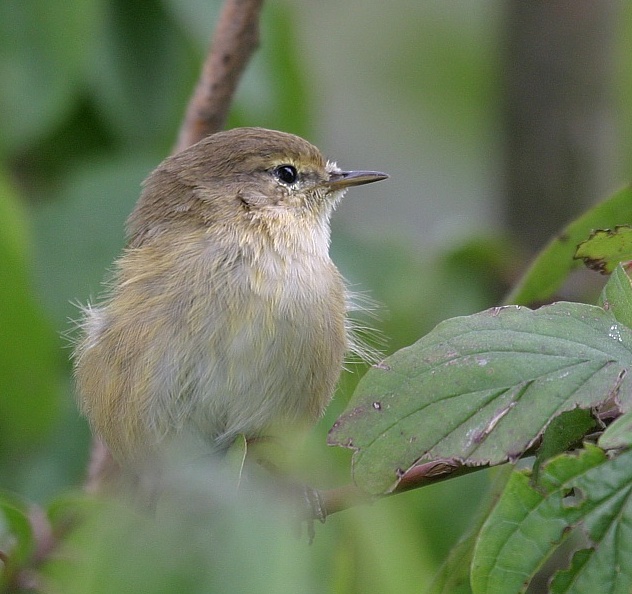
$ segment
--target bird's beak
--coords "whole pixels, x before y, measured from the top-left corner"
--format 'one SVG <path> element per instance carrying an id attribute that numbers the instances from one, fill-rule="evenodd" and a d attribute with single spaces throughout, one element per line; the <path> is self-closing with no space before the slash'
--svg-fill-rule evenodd
<path id="1" fill-rule="evenodd" d="M 335 190 L 344 189 L 348 187 L 362 185 L 386 179 L 390 176 L 382 172 L 370 171 L 339 171 L 341 172 L 332 173 L 328 182 L 327 185 L 330 189 Z"/>

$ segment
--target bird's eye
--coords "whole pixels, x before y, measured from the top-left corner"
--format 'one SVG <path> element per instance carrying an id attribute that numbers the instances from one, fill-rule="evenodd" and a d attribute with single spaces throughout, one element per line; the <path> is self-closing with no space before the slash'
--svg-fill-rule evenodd
<path id="1" fill-rule="evenodd" d="M 290 185 L 296 182 L 298 178 L 298 174 L 297 170 L 294 166 L 285 164 L 287 165 L 281 165 L 277 167 L 273 170 L 274 175 L 276 176 L 278 180 L 288 185 Z"/>

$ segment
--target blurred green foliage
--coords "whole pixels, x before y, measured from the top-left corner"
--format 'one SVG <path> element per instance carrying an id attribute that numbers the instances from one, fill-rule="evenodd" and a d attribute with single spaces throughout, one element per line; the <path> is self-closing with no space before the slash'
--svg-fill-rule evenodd
<path id="1" fill-rule="evenodd" d="M 5 0 L 0 5 L 0 390 L 0 488 L 12 490 L 24 509 L 3 498 L 0 510 L 0 538 L 6 525 L 23 527 L 27 504 L 34 501 L 54 511 L 62 507 L 68 490 L 81 485 L 89 451 L 89 431 L 75 410 L 70 376 L 68 332 L 78 314 L 75 303 L 98 297 L 107 269 L 124 244 L 124 222 L 137 196 L 142 179 L 171 150 L 187 99 L 194 85 L 219 8 L 219 1 L 151 0 Z M 260 591 L 313 591 L 379 593 L 416 591 L 431 580 L 434 571 L 467 526 L 487 487 L 486 473 L 477 474 L 335 515 L 320 527 L 312 548 L 291 535 L 274 502 L 264 504 L 258 515 L 236 513 L 222 492 L 216 509 L 204 503 L 190 509 L 177 508 L 165 521 L 151 526 L 128 510 L 88 507 L 89 522 L 70 537 L 63 558 L 46 569 L 47 579 L 59 579 L 68 592 L 122 592 L 124 584 L 136 584 L 136 592 L 224 591 L 254 583 Z M 387 353 L 414 341 L 442 319 L 483 309 L 500 301 L 515 265 L 515 254 L 503 238 L 474 238 L 439 254 L 408 245 L 401 237 L 367 239 L 334 225 L 333 255 L 355 290 L 366 290 L 379 303 L 373 323 L 383 335 Z M 317 95 L 294 23 L 296 9 L 291 3 L 278 1 L 266 4 L 262 26 L 262 45 L 240 87 L 228 125 L 261 125 L 313 137 L 319 128 Z M 302 467 L 306 480 L 319 487 L 349 482 L 349 452 L 325 447 L 325 435 L 346 402 L 363 368 L 356 366 L 343 377 L 337 398 L 306 444 Z M 471 64 L 453 60 L 453 55 L 466 56 L 473 40 L 465 37 L 461 46 L 450 30 L 443 39 L 436 31 L 431 50 L 456 68 L 436 89 L 440 100 L 458 97 L 461 90 L 477 89 L 476 96 L 489 92 L 492 63 L 476 70 L 486 80 L 458 75 L 472 71 Z M 198 476 L 190 481 L 198 503 L 206 482 Z M 404 60 L 390 75 L 396 79 L 406 71 Z M 78 565 L 63 565 L 68 556 Z"/>
<path id="2" fill-rule="evenodd" d="M 0 384 L 2 391 L 0 402 L 0 452 L 12 453 L 13 459 L 3 455 L 0 461 L 0 470 L 22 461 L 33 448 L 33 443 L 50 432 L 56 414 L 59 408 L 59 364 L 61 357 L 55 348 L 56 344 L 53 329 L 43 313 L 38 298 L 33 294 L 26 268 L 30 249 L 27 243 L 28 233 L 23 210 L 6 177 L 2 176 L 0 181 L 0 296 Z"/>

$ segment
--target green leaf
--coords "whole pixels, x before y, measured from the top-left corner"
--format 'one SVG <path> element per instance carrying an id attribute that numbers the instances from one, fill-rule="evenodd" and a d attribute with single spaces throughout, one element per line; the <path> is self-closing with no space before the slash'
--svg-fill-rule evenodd
<path id="1" fill-rule="evenodd" d="M 132 210 L 139 195 L 142 180 L 157 164 L 159 160 L 138 151 L 134 158 L 125 158 L 86 164 L 71 174 L 56 200 L 40 205 L 33 212 L 37 256 L 36 261 L 36 271 L 41 293 L 59 331 L 68 330 L 68 320 L 77 318 L 80 313 L 75 303 L 98 298 L 102 292 L 102 283 L 112 262 L 122 249 L 124 242 L 124 227 L 126 218 Z"/>
<path id="2" fill-rule="evenodd" d="M 472 559 L 473 547 L 473 543 L 475 542 L 476 534 L 471 534 L 456 544 L 451 550 L 448 558 L 435 577 L 431 586 L 424 594 L 471 594 L 471 589 L 469 583 L 469 567 Z"/>
<path id="3" fill-rule="evenodd" d="M 600 448 L 588 445 L 580 455 L 563 455 L 546 464 L 538 487 L 532 487 L 527 473 L 515 472 L 502 496 L 483 527 L 474 553 L 471 581 L 474 594 L 508 594 L 524 592 L 529 582 L 543 563 L 576 526 L 581 526 L 589 540 L 590 547 L 575 555 L 570 568 L 557 576 L 553 583 L 552 592 L 561 593 L 597 592 L 628 593 L 632 585 L 632 531 L 628 530 L 632 519 L 632 451 L 609 460 Z"/>
<path id="4" fill-rule="evenodd" d="M 477 512 L 473 524 L 456 545 L 452 547 L 448 556 L 435 576 L 430 587 L 424 594 L 471 594 L 470 579 L 470 568 L 479 533 L 489 514 L 513 473 L 511 467 L 508 466 L 494 470 L 495 477 L 489 494 L 483 501 L 483 505 Z"/>
<path id="5" fill-rule="evenodd" d="M 7 578 L 14 572 L 18 570 L 29 560 L 35 549 L 35 542 L 33 533 L 26 508 L 19 499 L 5 492 L 0 492 L 0 550 L 8 559 L 6 564 L 0 563 L 0 587 L 5 586 Z"/>
<path id="6" fill-rule="evenodd" d="M 632 227 L 619 225 L 612 229 L 602 229 L 594 231 L 588 239 L 578 245 L 574 258 L 583 260 L 585 265 L 591 269 L 606 274 L 610 274 L 620 262 L 632 260 Z"/>
<path id="7" fill-rule="evenodd" d="M 12 448 L 24 448 L 30 446 L 46 432 L 55 420 L 59 401 L 58 384 L 59 379 L 57 346 L 54 334 L 33 294 L 29 276 L 25 218 L 19 206 L 18 199 L 0 171 L 0 280 L 0 375 L 0 458 L 15 456 L 15 451 L 11 452 Z"/>
<path id="8" fill-rule="evenodd" d="M 353 470 L 355 482 L 373 495 L 391 492 L 405 473 L 415 465 L 430 462 L 472 466 L 491 465 L 517 459 L 540 437 L 553 418 L 566 410 L 594 408 L 618 392 L 622 411 L 630 408 L 632 351 L 632 331 L 617 322 L 611 314 L 596 306 L 562 302 L 534 310 L 512 306 L 493 309 L 470 316 L 446 320 L 412 346 L 402 349 L 368 372 L 360 382 L 346 411 L 336 422 L 329 435 L 329 443 L 354 449 Z"/>
<path id="9" fill-rule="evenodd" d="M 552 419 L 551 423 L 547 427 L 542 438 L 542 443 L 537 452 L 536 459 L 533 470 L 536 481 L 541 466 L 545 461 L 568 450 L 572 446 L 576 444 L 591 430 L 597 427 L 597 423 L 590 410 L 581 409 L 577 408 L 569 411 L 564 412 Z"/>
<path id="10" fill-rule="evenodd" d="M 572 222 L 541 251 L 525 274 L 504 302 L 508 303 L 528 305 L 548 301 L 562 285 L 569 273 L 580 264 L 574 258 L 575 252 L 579 244 L 586 239 L 593 230 L 614 227 L 632 219 L 632 187 L 625 187 L 606 200 L 597 205 Z"/>
<path id="11" fill-rule="evenodd" d="M 607 450 L 612 449 L 626 448 L 632 446 L 632 412 L 629 411 L 616 419 L 605 431 L 600 438 L 598 443 L 600 447 Z"/>
<path id="12" fill-rule="evenodd" d="M 0 96 L 0 112 L 3 116 L 0 145 L 5 144 L 11 149 L 22 148 L 26 143 L 51 131 L 73 107 L 73 95 L 81 85 L 80 77 L 88 59 L 96 28 L 99 23 L 100 2 L 93 0 L 70 0 L 60 3 L 43 0 L 4 0 L 0 5 L 0 78 L 2 82 L 2 92 Z"/>
<path id="13" fill-rule="evenodd" d="M 127 592 L 155 594 L 229 592 L 311 593 L 322 591 L 310 586 L 310 566 L 315 552 L 295 537 L 296 518 L 289 514 L 285 501 L 279 501 L 278 488 L 258 481 L 238 490 L 234 489 L 222 466 L 207 458 L 183 463 L 161 475 L 163 490 L 154 514 L 143 513 L 134 506 L 124 506 L 121 501 L 105 500 L 92 506 L 78 502 L 79 521 L 65 535 L 55 554 L 47 559 L 41 571 L 49 590 L 66 594 L 107 594 Z M 62 504 L 61 517 L 73 514 L 66 504 Z"/>
<path id="14" fill-rule="evenodd" d="M 162 140 L 179 126 L 183 108 L 199 74 L 200 62 L 189 40 L 160 0 L 149 0 L 140 3 L 123 0 L 111 0 L 106 3 L 100 27 L 92 42 L 94 61 L 90 76 L 94 91 L 93 95 L 112 130 L 131 143 L 155 147 L 157 140 Z"/>
<path id="15" fill-rule="evenodd" d="M 620 263 L 615 269 L 605 285 L 600 297 L 600 301 L 599 305 L 611 312 L 618 321 L 632 329 L 632 282 L 624 267 Z"/>
<path id="16" fill-rule="evenodd" d="M 571 567 L 567 570 L 559 571 L 555 576 L 551 583 L 550 592 L 559 594 L 570 592 L 573 585 L 574 578 L 581 570 L 591 557 L 592 553 L 591 549 L 581 549 L 574 554 L 571 561 Z"/>
<path id="17" fill-rule="evenodd" d="M 524 591 L 529 581 L 544 561 L 561 542 L 566 534 L 569 525 L 578 520 L 581 516 L 578 506 L 564 505 L 564 497 L 571 492 L 567 482 L 604 462 L 605 456 L 601 450 L 593 447 L 583 452 L 581 456 L 563 456 L 547 465 L 539 488 L 532 488 L 528 472 L 515 472 L 494 509 L 487 519 L 480 533 L 472 564 L 471 581 L 474 594 L 482 593 L 489 594 L 499 593 L 506 594 Z"/>
<path id="18" fill-rule="evenodd" d="M 99 511 L 103 505 L 102 501 L 83 491 L 64 491 L 62 494 L 56 497 L 48 505 L 47 510 L 47 517 L 53 531 L 58 534 L 65 534 L 72 526 L 79 526 L 91 515 Z"/>

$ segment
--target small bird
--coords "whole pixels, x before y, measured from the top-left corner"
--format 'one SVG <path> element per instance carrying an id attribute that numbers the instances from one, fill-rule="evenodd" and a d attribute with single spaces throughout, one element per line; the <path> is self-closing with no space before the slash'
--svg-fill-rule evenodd
<path id="1" fill-rule="evenodd" d="M 121 465 L 136 465 L 180 435 L 193 434 L 214 449 L 226 449 L 240 433 L 250 439 L 265 436 L 269 427 L 317 421 L 332 397 L 346 354 L 353 342 L 347 317 L 350 299 L 342 277 L 329 256 L 330 215 L 348 187 L 384 180 L 387 174 L 371 171 L 344 171 L 321 155 L 317 148 L 295 135 L 259 128 L 239 128 L 214 134 L 164 161 L 145 181 L 143 192 L 127 223 L 128 244 L 115 266 L 102 304 L 85 307 L 80 336 L 73 357 L 79 405 L 92 427 Z"/>

